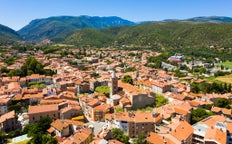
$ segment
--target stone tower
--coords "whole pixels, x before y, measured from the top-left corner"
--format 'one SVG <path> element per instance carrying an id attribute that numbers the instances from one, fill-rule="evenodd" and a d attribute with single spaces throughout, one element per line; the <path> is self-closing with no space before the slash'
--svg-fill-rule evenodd
<path id="1" fill-rule="evenodd" d="M 115 94 L 116 94 L 116 93 L 118 90 L 118 79 L 114 71 L 111 71 L 111 75 L 109 84 L 110 90 L 110 96 L 111 96 Z"/>

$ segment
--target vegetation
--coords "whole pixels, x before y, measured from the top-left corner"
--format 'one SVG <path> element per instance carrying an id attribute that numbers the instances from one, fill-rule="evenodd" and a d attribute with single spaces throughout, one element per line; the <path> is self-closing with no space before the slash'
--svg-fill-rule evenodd
<path id="1" fill-rule="evenodd" d="M 97 88 L 96 86 L 95 92 L 101 93 L 104 94 L 109 97 L 110 92 L 110 88 L 107 86 L 98 86 Z"/>
<path id="2" fill-rule="evenodd" d="M 228 99 L 224 98 L 217 98 L 215 102 L 215 106 L 222 108 L 225 108 L 230 109 L 231 108 L 230 103 L 230 101 Z"/>
<path id="3" fill-rule="evenodd" d="M 149 144 L 146 140 L 146 135 L 143 134 L 139 134 L 134 140 L 134 144 Z"/>
<path id="4" fill-rule="evenodd" d="M 136 71 L 136 68 L 132 67 L 129 67 L 125 69 L 124 72 L 132 72 Z"/>
<path id="5" fill-rule="evenodd" d="M 12 29 L 11 29 L 8 27 L 0 24 L 0 46 L 3 45 L 11 44 L 15 43 L 20 40 L 21 40 L 20 36 Z"/>
<path id="6" fill-rule="evenodd" d="M 50 125 L 52 121 L 50 118 L 46 117 L 42 118 L 38 123 L 34 124 L 29 124 L 25 126 L 24 131 L 25 132 L 29 135 L 27 136 L 31 136 L 32 138 L 29 143 L 30 144 L 38 144 L 36 143 L 45 144 L 50 143 L 54 144 L 58 143 L 57 140 L 48 134 L 47 134 L 46 130 L 51 127 L 50 126 Z"/>
<path id="7" fill-rule="evenodd" d="M 61 16 L 57 17 L 51 17 L 43 19 L 38 19 L 34 20 L 17 32 L 27 40 L 35 41 L 36 40 L 42 40 L 48 38 L 54 41 L 60 41 L 64 40 L 64 38 L 68 36 L 74 32 L 81 29 L 88 28 L 92 28 L 101 29 L 114 26 L 134 25 L 134 23 L 126 20 L 124 20 L 118 17 L 99 17 L 81 16 L 77 17 L 67 16 Z"/>
<path id="8" fill-rule="evenodd" d="M 141 109 L 137 109 L 137 111 L 143 111 L 141 112 L 151 111 L 155 108 L 154 107 L 148 106 L 146 107 Z"/>
<path id="9" fill-rule="evenodd" d="M 133 85 L 133 80 L 131 76 L 129 75 L 125 75 L 122 79 L 123 84 L 124 83 L 128 83 L 132 85 Z"/>
<path id="10" fill-rule="evenodd" d="M 232 74 L 229 75 L 222 76 L 218 76 L 216 79 L 216 80 L 227 83 L 232 84 Z"/>
<path id="11" fill-rule="evenodd" d="M 46 86 L 46 84 L 39 82 L 29 82 L 29 84 L 28 84 L 30 88 L 45 88 Z"/>
<path id="12" fill-rule="evenodd" d="M 231 47 L 232 43 L 229 39 L 232 35 L 232 30 L 231 32 L 232 24 L 230 23 L 222 23 L 218 24 L 214 23 L 191 23 L 171 21 L 169 22 L 164 22 L 148 23 L 142 24 L 132 27 L 117 27 L 101 30 L 84 30 L 78 31 L 66 39 L 65 42 L 69 44 L 89 46 L 98 47 L 113 46 L 118 47 L 122 47 L 134 49 L 149 49 L 157 51 L 162 52 L 168 51 L 170 56 L 180 52 L 186 56 L 192 56 L 196 57 L 200 59 L 206 58 L 207 61 L 213 61 L 217 57 L 223 61 L 227 60 L 232 61 L 232 57 L 231 56 L 232 52 L 229 48 Z M 148 66 L 157 68 L 160 67 L 160 61 L 156 62 L 149 62 Z M 224 50 L 219 48 L 224 47 Z M 93 43 L 96 42 L 96 45 Z M 107 37 L 107 41 L 105 40 Z"/>
<path id="13" fill-rule="evenodd" d="M 90 76 L 96 78 L 100 78 L 101 76 L 100 77 L 99 73 L 93 72 L 95 73 L 91 73 Z"/>
<path id="14" fill-rule="evenodd" d="M 156 97 L 156 102 L 155 107 L 159 107 L 163 105 L 168 104 L 168 99 L 161 95 L 157 94 L 156 93 L 155 99 Z"/>
<path id="15" fill-rule="evenodd" d="M 44 70 L 44 65 L 35 59 L 35 57 L 28 57 L 25 62 L 22 68 L 20 69 L 14 69 L 9 71 L 8 76 L 19 76 L 23 77 L 33 74 L 40 74 L 51 75 L 55 74 L 55 72 L 49 69 Z"/>
<path id="16" fill-rule="evenodd" d="M 191 88 L 194 93 L 217 93 L 222 94 L 226 93 L 231 92 L 231 84 L 226 85 L 228 84 L 226 83 L 215 83 L 217 82 L 209 83 L 205 82 L 199 83 L 194 82 L 192 83 L 191 84 Z"/>
<path id="17" fill-rule="evenodd" d="M 214 114 L 211 112 L 207 112 L 205 109 L 201 108 L 197 108 L 199 109 L 195 109 L 191 111 L 191 124 L 194 124 Z"/>
<path id="18" fill-rule="evenodd" d="M 181 70 L 178 69 L 173 72 L 175 72 L 175 76 L 180 77 L 185 77 L 187 75 L 184 73 L 179 71 Z"/>
<path id="19" fill-rule="evenodd" d="M 14 64 L 16 58 L 12 56 L 13 57 L 9 57 L 7 58 L 2 62 L 4 62 L 8 65 L 10 65 Z"/>
<path id="20" fill-rule="evenodd" d="M 157 56 L 149 56 L 147 59 L 147 63 L 148 61 L 147 65 L 148 67 L 157 68 L 161 68 L 161 65 L 162 61 L 167 61 L 167 60 L 169 56 L 170 55 L 166 52 L 162 53 L 161 55 Z"/>
<path id="21" fill-rule="evenodd" d="M 113 139 L 116 139 L 126 144 L 129 144 L 129 138 L 126 134 L 125 136 L 122 130 L 117 128 L 113 128 L 111 131 L 111 135 Z"/>
<path id="22" fill-rule="evenodd" d="M 119 107 L 114 110 L 117 112 L 124 112 L 124 109 L 121 107 Z"/>

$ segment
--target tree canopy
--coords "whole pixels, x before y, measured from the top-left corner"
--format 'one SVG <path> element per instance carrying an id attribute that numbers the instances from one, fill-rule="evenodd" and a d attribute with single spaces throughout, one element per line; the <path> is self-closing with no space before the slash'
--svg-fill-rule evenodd
<path id="1" fill-rule="evenodd" d="M 123 132 L 121 129 L 117 128 L 113 128 L 111 131 L 111 135 L 113 139 L 116 139 L 126 144 L 129 144 L 129 138 L 126 134 L 125 136 Z"/>
<path id="2" fill-rule="evenodd" d="M 56 139 L 51 136 L 46 133 L 48 132 L 46 132 L 49 127 L 50 129 L 50 125 L 52 121 L 52 119 L 48 117 L 45 117 L 41 118 L 39 122 L 34 124 L 29 124 L 25 126 L 24 131 L 24 132 L 28 134 L 28 136 L 31 136 L 32 138 L 29 143 L 30 144 L 51 144 L 49 143 L 53 144 L 57 144 L 59 142 Z"/>
<path id="3" fill-rule="evenodd" d="M 131 84 L 132 86 L 133 84 L 133 80 L 131 76 L 130 75 L 126 75 L 122 78 L 122 82 Z"/>
<path id="4" fill-rule="evenodd" d="M 98 86 L 97 88 L 96 86 L 95 92 L 101 93 L 107 95 L 105 96 L 109 96 L 110 92 L 110 88 L 107 86 Z"/>
<path id="5" fill-rule="evenodd" d="M 38 74 L 51 75 L 55 74 L 55 72 L 49 69 L 44 69 L 44 65 L 38 61 L 35 57 L 28 57 L 25 62 L 21 69 L 14 69 L 9 71 L 8 76 L 20 76 L 22 77 L 27 76 L 33 74 Z"/>
<path id="6" fill-rule="evenodd" d="M 215 104 L 215 106 L 222 108 L 231 108 L 230 103 L 230 101 L 228 99 L 224 98 L 217 98 Z"/>
<path id="7" fill-rule="evenodd" d="M 197 122 L 202 120 L 214 114 L 210 113 L 212 112 L 207 112 L 206 110 L 202 108 L 197 108 L 199 109 L 192 110 L 191 113 L 191 124 L 197 123 Z"/>

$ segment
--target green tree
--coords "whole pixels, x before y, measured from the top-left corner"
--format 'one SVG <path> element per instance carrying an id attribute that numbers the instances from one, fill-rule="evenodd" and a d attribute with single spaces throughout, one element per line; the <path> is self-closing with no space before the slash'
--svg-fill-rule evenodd
<path id="1" fill-rule="evenodd" d="M 117 128 L 113 128 L 111 131 L 111 135 L 113 139 L 116 139 L 126 144 L 129 144 L 129 138 L 126 134 L 125 136 L 123 132 L 121 129 Z"/>
<path id="2" fill-rule="evenodd" d="M 7 138 L 6 132 L 5 134 L 3 131 L 0 131 L 0 143 L 5 143 L 5 142 Z"/>
<path id="3" fill-rule="evenodd" d="M 56 140 L 55 140 L 50 136 L 52 138 L 49 138 L 49 136 L 46 131 L 49 127 L 50 129 L 50 125 L 52 121 L 52 119 L 48 117 L 45 117 L 41 118 L 39 122 L 35 124 L 30 124 L 26 126 L 25 127 L 23 131 L 26 132 L 27 132 L 28 136 L 31 136 L 32 138 L 29 143 L 30 144 L 38 144 L 36 143 L 45 144 L 49 144 L 47 143 L 51 142 L 55 144 L 57 143 Z"/>
<path id="4" fill-rule="evenodd" d="M 136 68 L 132 67 L 129 67 L 124 70 L 126 72 L 132 72 L 136 71 Z"/>
<path id="5" fill-rule="evenodd" d="M 168 99 L 161 95 L 157 94 L 156 93 L 156 97 L 155 95 L 156 102 L 155 106 L 158 107 L 159 107 L 168 103 Z"/>
<path id="6" fill-rule="evenodd" d="M 139 134 L 135 139 L 134 143 L 137 144 L 148 144 L 148 142 L 146 140 L 146 136 L 143 134 Z"/>
<path id="7" fill-rule="evenodd" d="M 111 135 L 113 139 L 115 139 L 120 140 L 124 134 L 122 130 L 118 128 L 113 128 L 111 131 Z"/>
<path id="8" fill-rule="evenodd" d="M 133 80 L 131 76 L 130 75 L 126 75 L 122 78 L 122 82 L 131 84 L 132 86 L 133 84 Z"/>
<path id="9" fill-rule="evenodd" d="M 202 120 L 214 114 L 210 113 L 212 112 L 207 112 L 206 110 L 202 108 L 197 108 L 199 109 L 192 110 L 191 113 L 191 124 L 193 124 L 197 123 L 197 122 Z"/>
<path id="10" fill-rule="evenodd" d="M 44 134 L 42 137 L 42 144 L 57 144 L 58 142 L 56 138 L 54 138 L 51 136 L 47 134 Z"/>
<path id="11" fill-rule="evenodd" d="M 215 106 L 222 108 L 230 108 L 230 101 L 228 99 L 224 98 L 217 98 L 215 102 Z"/>
<path id="12" fill-rule="evenodd" d="M 110 88 L 107 86 L 98 86 L 97 88 L 96 86 L 95 92 L 102 93 L 106 95 L 107 96 L 109 96 L 110 92 Z"/>

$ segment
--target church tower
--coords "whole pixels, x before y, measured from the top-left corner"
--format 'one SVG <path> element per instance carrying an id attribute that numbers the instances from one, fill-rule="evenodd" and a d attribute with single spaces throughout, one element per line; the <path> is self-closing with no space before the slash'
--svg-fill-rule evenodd
<path id="1" fill-rule="evenodd" d="M 114 71 L 111 71 L 111 75 L 109 84 L 110 90 L 110 96 L 111 96 L 115 94 L 116 94 L 116 93 L 118 90 L 118 79 Z"/>

